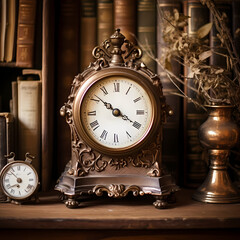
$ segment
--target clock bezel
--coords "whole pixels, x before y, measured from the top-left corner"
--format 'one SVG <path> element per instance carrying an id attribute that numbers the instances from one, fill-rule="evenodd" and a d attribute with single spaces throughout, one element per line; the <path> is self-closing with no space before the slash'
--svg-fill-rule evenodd
<path id="1" fill-rule="evenodd" d="M 1 188 L 6 196 L 13 200 L 19 201 L 23 201 L 28 199 L 37 191 L 39 184 L 39 179 L 38 174 L 35 168 L 29 163 L 24 161 L 18 160 L 13 160 L 15 161 L 6 164 L 2 169 L 0 173 L 0 184 Z M 36 183 L 32 191 L 30 191 L 27 195 L 20 197 L 13 196 L 7 192 L 3 184 L 4 177 L 8 169 L 14 165 L 19 163 L 21 163 L 23 165 L 28 165 L 33 171 L 36 177 Z"/>
<path id="2" fill-rule="evenodd" d="M 161 125 L 161 102 L 156 90 L 153 85 L 151 78 L 147 75 L 142 72 L 136 71 L 135 70 L 122 67 L 109 67 L 100 71 L 91 73 L 85 76 L 83 82 L 77 91 L 73 103 L 72 111 L 73 113 L 73 121 L 76 129 L 79 135 L 83 140 L 89 146 L 100 153 L 112 156 L 121 156 L 131 154 L 138 151 L 146 144 L 151 141 L 158 131 L 157 131 Z M 85 128 L 81 118 L 81 110 L 82 102 L 88 90 L 95 84 L 103 79 L 107 77 L 111 77 L 114 76 L 120 76 L 131 79 L 139 84 L 145 90 L 149 97 L 152 105 L 152 112 L 151 123 L 148 129 L 142 138 L 137 142 L 126 147 L 120 148 L 112 148 L 104 146 L 95 141 L 88 133 Z"/>

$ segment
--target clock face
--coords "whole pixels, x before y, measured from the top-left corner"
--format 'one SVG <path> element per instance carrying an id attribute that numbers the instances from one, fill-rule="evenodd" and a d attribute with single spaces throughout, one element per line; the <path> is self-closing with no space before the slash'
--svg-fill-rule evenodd
<path id="1" fill-rule="evenodd" d="M 29 165 L 23 162 L 14 162 L 14 163 L 7 165 L 6 166 L 6 167 L 2 173 L 1 180 L 2 187 L 6 195 L 14 199 L 24 199 L 28 197 L 32 194 L 33 194 L 37 187 L 38 183 L 38 178 L 37 174 L 33 168 Z"/>
<path id="2" fill-rule="evenodd" d="M 80 113 L 81 122 L 84 130 L 91 139 L 99 145 L 111 149 L 117 150 L 131 147 L 136 145 L 143 140 L 151 128 L 153 120 L 153 112 L 154 112 L 150 96 L 145 87 L 141 84 L 129 78 L 120 75 L 118 76 L 109 76 L 97 81 L 86 91 L 82 100 Z"/>

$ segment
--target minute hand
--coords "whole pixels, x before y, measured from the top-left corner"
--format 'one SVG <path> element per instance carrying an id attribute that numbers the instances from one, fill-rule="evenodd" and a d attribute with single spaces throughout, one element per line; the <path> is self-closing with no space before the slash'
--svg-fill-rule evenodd
<path id="1" fill-rule="evenodd" d="M 97 98 L 102 102 L 103 102 L 107 109 L 109 109 L 113 110 L 113 108 L 111 104 L 104 101 L 102 99 L 96 95 L 94 96 Z"/>

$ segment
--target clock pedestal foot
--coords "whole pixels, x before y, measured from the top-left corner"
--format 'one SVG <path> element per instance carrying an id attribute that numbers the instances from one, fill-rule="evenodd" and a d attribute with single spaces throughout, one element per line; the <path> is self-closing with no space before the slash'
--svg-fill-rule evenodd
<path id="1" fill-rule="evenodd" d="M 71 208 L 69 209 L 74 209 L 79 207 L 80 206 L 80 202 L 76 200 L 73 196 L 69 196 L 65 202 L 66 207 Z"/>
<path id="2" fill-rule="evenodd" d="M 157 196 L 155 197 L 156 199 L 155 203 L 154 201 L 153 203 L 154 207 L 158 209 L 162 209 L 166 208 L 168 204 L 167 198 L 168 197 L 164 195 L 162 196 Z"/>

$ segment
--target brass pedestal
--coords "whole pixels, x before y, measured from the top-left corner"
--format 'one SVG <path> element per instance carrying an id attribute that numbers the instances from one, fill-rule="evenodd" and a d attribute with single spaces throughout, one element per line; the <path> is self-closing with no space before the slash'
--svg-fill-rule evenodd
<path id="1" fill-rule="evenodd" d="M 209 172 L 205 180 L 201 186 L 197 190 L 193 195 L 193 199 L 203 202 L 210 203 L 233 203 L 240 202 L 240 193 L 238 189 L 233 184 L 228 174 L 227 169 L 228 150 L 209 150 L 210 158 L 211 163 Z"/>

